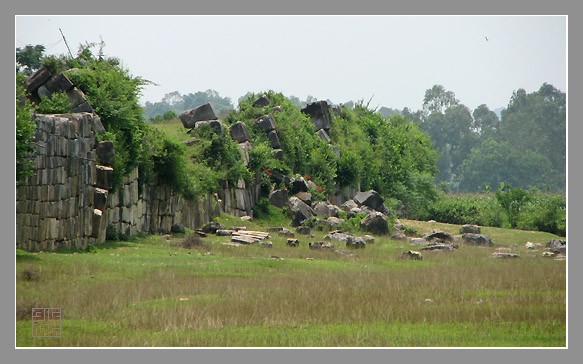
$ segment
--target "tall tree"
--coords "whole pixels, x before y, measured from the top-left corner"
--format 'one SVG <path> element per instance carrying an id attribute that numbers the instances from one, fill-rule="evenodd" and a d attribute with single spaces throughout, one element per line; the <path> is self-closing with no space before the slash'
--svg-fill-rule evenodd
<path id="1" fill-rule="evenodd" d="M 435 85 L 430 89 L 426 90 L 424 98 L 423 107 L 425 114 L 428 115 L 434 112 L 442 113 L 448 108 L 459 104 L 459 100 L 455 98 L 455 94 L 451 91 L 446 91 L 442 85 Z"/>
<path id="2" fill-rule="evenodd" d="M 44 45 L 27 45 L 23 48 L 16 48 L 16 57 L 17 71 L 22 72 L 27 76 L 31 75 L 42 66 L 42 59 L 45 49 Z"/>
<path id="3" fill-rule="evenodd" d="M 473 115 L 473 126 L 475 131 L 479 133 L 482 139 L 490 137 L 494 137 L 497 133 L 500 127 L 500 121 L 496 113 L 488 108 L 486 104 L 481 104 L 474 110 Z"/>

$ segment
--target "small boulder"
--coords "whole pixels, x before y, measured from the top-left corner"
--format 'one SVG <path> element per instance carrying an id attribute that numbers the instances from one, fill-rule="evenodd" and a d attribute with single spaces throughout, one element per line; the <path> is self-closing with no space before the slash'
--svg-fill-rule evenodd
<path id="1" fill-rule="evenodd" d="M 510 258 L 516 258 L 520 257 L 516 254 L 511 253 L 495 252 L 491 254 L 492 259 L 493 258 L 503 258 L 501 259 Z"/>
<path id="2" fill-rule="evenodd" d="M 296 239 L 287 239 L 286 244 L 291 247 L 298 247 L 299 245 L 299 241 Z"/>
<path id="3" fill-rule="evenodd" d="M 455 239 L 454 236 L 448 233 L 444 232 L 440 230 L 432 230 L 431 232 L 427 234 L 423 237 L 426 241 L 431 242 L 454 242 Z"/>
<path id="4" fill-rule="evenodd" d="M 308 192 L 300 192 L 294 195 L 294 196 L 302 201 L 309 206 L 311 206 L 312 202 L 312 195 Z M 314 213 L 315 214 L 316 214 L 315 210 Z"/>
<path id="5" fill-rule="evenodd" d="M 358 204 L 353 200 L 352 199 L 344 202 L 340 207 L 340 208 L 346 212 L 348 212 L 352 210 L 350 209 L 357 208 L 358 208 Z"/>
<path id="6" fill-rule="evenodd" d="M 422 252 L 410 250 L 409 251 L 402 253 L 400 256 L 401 259 L 419 260 L 423 260 L 423 257 L 421 253 Z"/>
<path id="7" fill-rule="evenodd" d="M 466 244 L 482 246 L 492 246 L 493 244 L 492 240 L 487 236 L 486 235 L 478 234 L 474 234 L 468 233 L 462 235 L 462 239 L 465 245 Z"/>
<path id="8" fill-rule="evenodd" d="M 466 224 L 467 225 L 463 225 L 460 229 L 460 234 L 472 233 L 473 234 L 480 234 L 481 232 L 481 231 L 480 227 L 476 225 L 472 225 Z"/>
<path id="9" fill-rule="evenodd" d="M 363 238 L 359 237 L 354 237 L 350 236 L 347 240 L 346 243 L 346 247 L 348 248 L 357 249 L 361 249 L 366 247 L 366 243 Z"/>
<path id="10" fill-rule="evenodd" d="M 260 107 L 269 105 L 270 101 L 270 100 L 267 95 L 262 95 L 261 97 L 254 101 L 254 102 L 252 106 L 255 107 Z"/>
<path id="11" fill-rule="evenodd" d="M 301 235 L 310 235 L 311 233 L 311 228 L 307 226 L 300 226 L 296 228 L 296 233 L 300 234 Z"/>
<path id="12" fill-rule="evenodd" d="M 213 221 L 211 221 L 202 228 L 202 232 L 207 233 L 216 234 L 217 230 L 225 230 L 226 228 L 225 226 L 217 222 Z"/>
<path id="13" fill-rule="evenodd" d="M 171 233 L 185 233 L 185 229 L 183 225 L 179 224 L 173 224 L 171 227 Z"/>
<path id="14" fill-rule="evenodd" d="M 265 242 L 261 242 L 257 245 L 260 247 L 265 248 L 271 248 L 273 247 L 273 243 L 270 241 L 266 241 Z"/>

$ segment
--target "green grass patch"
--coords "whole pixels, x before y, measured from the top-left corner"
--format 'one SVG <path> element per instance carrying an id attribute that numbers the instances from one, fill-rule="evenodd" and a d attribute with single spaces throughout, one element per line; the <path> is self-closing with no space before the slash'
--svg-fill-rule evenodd
<path id="1" fill-rule="evenodd" d="M 308 242 L 321 241 L 326 232 L 314 231 L 314 237 L 299 235 L 300 247 L 287 247 L 285 237 L 272 236 L 273 248 L 262 248 L 255 244 L 236 247 L 223 245 L 231 238 L 211 235 L 204 239 L 209 248 L 205 250 L 181 248 L 183 234 L 167 236 L 149 235 L 123 242 L 99 245 L 91 252 L 34 253 L 17 250 L 16 283 L 16 346 L 171 346 L 230 347 L 235 346 L 318 347 L 351 346 L 386 347 L 493 347 L 560 347 L 566 345 L 566 262 L 543 258 L 539 252 L 525 251 L 524 240 L 542 242 L 553 236 L 546 233 L 483 228 L 495 241 L 518 245 L 512 249 L 522 256 L 515 260 L 500 260 L 489 257 L 495 249 L 462 245 L 455 252 L 424 252 L 424 261 L 400 260 L 400 253 L 413 248 L 406 242 L 390 240 L 387 236 L 377 236 L 374 243 L 354 252 L 357 256 L 349 257 L 332 252 L 308 249 Z M 63 308 L 63 337 L 59 339 L 31 338 L 30 309 L 41 306 Z M 437 228 L 457 234 L 459 225 L 402 220 L 421 234 Z M 222 214 L 217 220 L 229 227 L 242 226 L 255 230 L 265 230 L 269 224 L 259 220 L 245 221 Z M 347 249 L 336 241 L 338 249 Z"/>

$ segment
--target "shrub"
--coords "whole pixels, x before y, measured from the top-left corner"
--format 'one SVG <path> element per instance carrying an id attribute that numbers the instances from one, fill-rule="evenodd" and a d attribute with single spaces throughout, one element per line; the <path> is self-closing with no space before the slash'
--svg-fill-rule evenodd
<path id="1" fill-rule="evenodd" d="M 50 97 L 42 96 L 40 101 L 35 107 L 36 112 L 42 114 L 61 114 L 68 113 L 71 109 L 71 104 L 67 95 L 65 92 L 56 92 L 52 94 L 51 93 Z"/>
<path id="2" fill-rule="evenodd" d="M 210 250 L 211 248 L 210 244 L 204 242 L 201 237 L 196 234 L 189 234 L 186 238 L 186 239 L 181 242 L 181 247 L 187 249 L 189 249 Z"/>
<path id="3" fill-rule="evenodd" d="M 35 150 L 33 146 L 35 126 L 32 120 L 30 111 L 32 107 L 30 103 L 25 97 L 25 87 L 26 79 L 23 74 L 18 73 L 16 79 L 16 133 L 15 137 L 16 147 L 16 182 L 18 183 L 28 176 L 32 175 L 33 169 L 33 165 L 32 156 Z"/>

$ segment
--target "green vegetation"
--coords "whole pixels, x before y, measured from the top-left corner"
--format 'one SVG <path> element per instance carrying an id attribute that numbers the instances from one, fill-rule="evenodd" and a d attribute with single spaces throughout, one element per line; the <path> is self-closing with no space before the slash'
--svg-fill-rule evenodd
<path id="1" fill-rule="evenodd" d="M 315 238 L 301 237 L 299 248 L 286 247 L 285 237 L 272 236 L 273 248 L 261 248 L 256 244 L 236 247 L 223 245 L 230 237 L 210 236 L 190 244 L 189 235 L 135 237 L 125 242 L 110 242 L 95 247 L 91 253 L 74 252 L 42 253 L 16 251 L 16 346 L 98 346 L 299 347 L 468 347 L 566 347 L 566 262 L 541 257 L 541 252 L 524 249 L 525 241 L 545 243 L 553 234 L 494 228 L 483 229 L 496 242 L 515 251 L 522 258 L 511 260 L 491 259 L 490 254 L 497 249 L 462 245 L 454 252 L 425 252 L 423 261 L 402 260 L 398 256 L 409 248 L 402 242 L 379 237 L 364 249 L 354 251 L 358 256 L 348 257 L 332 252 L 307 249 L 308 242 L 322 240 L 324 232 L 314 231 Z M 62 338 L 32 338 L 30 310 L 34 306 L 63 308 Z M 436 228 L 458 234 L 460 225 L 401 220 L 408 229 L 422 234 Z M 264 230 L 268 225 L 261 221 L 245 221 L 223 214 L 218 220 L 228 227 L 245 225 L 249 230 Z"/>
<path id="2" fill-rule="evenodd" d="M 429 207 L 427 213 L 420 218 L 424 220 L 434 220 L 454 224 L 476 224 L 482 226 L 514 228 L 525 230 L 532 230 L 543 231 L 566 237 L 566 197 L 561 194 L 539 192 L 535 190 L 524 190 L 506 186 L 496 192 L 484 193 L 477 193 L 441 194 L 437 201 Z"/>
<path id="3" fill-rule="evenodd" d="M 32 106 L 25 96 L 25 87 L 26 77 L 21 73 L 17 73 L 16 82 L 16 96 L 15 100 L 16 104 L 16 133 L 15 137 L 16 145 L 16 182 L 18 183 L 28 176 L 33 172 L 33 164 L 32 157 L 35 150 L 33 146 L 35 127 L 31 117 L 31 112 Z"/>

